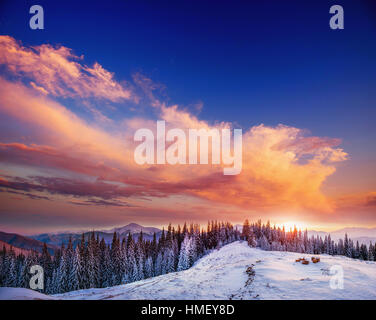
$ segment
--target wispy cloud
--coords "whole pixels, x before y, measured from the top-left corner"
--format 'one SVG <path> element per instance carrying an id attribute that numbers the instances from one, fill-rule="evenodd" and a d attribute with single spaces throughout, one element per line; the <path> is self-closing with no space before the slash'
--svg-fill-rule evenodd
<path id="1" fill-rule="evenodd" d="M 75 205 L 84 206 L 95 206 L 114 207 L 135 207 L 135 206 L 123 201 L 118 201 L 114 200 L 112 201 L 100 199 L 88 199 L 90 200 L 80 201 L 70 201 L 68 202 Z"/>
<path id="2" fill-rule="evenodd" d="M 105 99 L 114 102 L 118 102 L 124 100 L 136 100 L 136 98 L 125 82 L 121 84 L 114 79 L 114 74 L 103 68 L 99 63 L 89 66 L 82 64 L 83 56 L 76 56 L 71 49 L 63 46 L 53 46 L 46 44 L 28 48 L 23 46 L 13 38 L 9 36 L 0 36 L 0 63 L 6 66 L 10 72 L 23 78 L 29 78 L 31 86 L 42 93 L 57 96 L 79 98 L 92 98 Z"/>

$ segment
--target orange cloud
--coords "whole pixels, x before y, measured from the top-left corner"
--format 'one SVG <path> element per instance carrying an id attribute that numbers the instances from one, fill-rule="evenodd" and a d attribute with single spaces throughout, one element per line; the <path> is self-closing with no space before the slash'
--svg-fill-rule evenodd
<path id="1" fill-rule="evenodd" d="M 335 203 L 337 208 L 351 210 L 355 210 L 360 208 L 365 209 L 369 208 L 375 210 L 376 208 L 376 191 L 369 191 L 371 192 L 367 192 L 352 194 L 341 196 L 333 200 Z"/>
<path id="2" fill-rule="evenodd" d="M 24 47 L 12 37 L 8 36 L 0 36 L 0 64 L 4 64 L 12 73 L 21 76 L 23 79 L 28 78 L 32 79 L 31 86 L 44 93 L 48 93 L 54 96 L 70 97 L 106 99 L 115 102 L 126 100 L 135 100 L 136 98 L 130 89 L 114 80 L 113 74 L 103 68 L 100 64 L 96 63 L 91 67 L 78 63 L 84 58 L 75 55 L 72 50 L 63 46 L 56 47 L 46 44 L 29 48 Z"/>
<path id="3" fill-rule="evenodd" d="M 193 195 L 219 203 L 225 203 L 247 208 L 266 210 L 305 208 L 330 211 L 332 206 L 320 189 L 322 184 L 335 170 L 334 162 L 346 160 L 346 154 L 341 148 L 334 148 L 340 142 L 335 139 L 312 137 L 306 137 L 303 130 L 281 125 L 273 128 L 262 125 L 253 127 L 243 134 L 243 169 L 240 175 L 233 177 L 223 176 L 220 166 L 203 165 L 155 166 L 139 166 L 134 163 L 133 152 L 135 145 L 132 141 L 133 131 L 125 127 L 118 128 L 119 132 L 110 134 L 96 126 L 88 124 L 63 106 L 43 96 L 38 95 L 20 83 L 12 83 L 0 78 L 0 97 L 1 111 L 19 122 L 28 123 L 34 127 L 35 133 L 44 131 L 43 146 L 31 146 L 12 144 L 2 144 L 9 154 L 1 156 L 8 161 L 17 162 L 25 158 L 29 159 L 28 165 L 52 166 L 57 169 L 71 170 L 96 177 L 100 176 L 109 180 L 136 185 L 145 189 L 145 193 L 160 196 L 179 194 Z M 223 123 L 213 126 L 191 115 L 186 111 L 180 111 L 177 106 L 169 107 L 162 106 L 160 117 L 166 120 L 170 127 L 199 128 L 229 127 L 229 123 Z M 137 126 L 151 126 L 152 122 L 138 119 Z"/>

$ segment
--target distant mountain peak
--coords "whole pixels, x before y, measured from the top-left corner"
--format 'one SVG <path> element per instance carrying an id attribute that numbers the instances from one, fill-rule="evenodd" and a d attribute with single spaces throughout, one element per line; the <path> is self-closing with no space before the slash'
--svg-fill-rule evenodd
<path id="1" fill-rule="evenodd" d="M 120 234 L 129 233 L 133 234 L 136 233 L 140 233 L 141 231 L 145 234 L 147 234 L 152 235 L 154 232 L 157 233 L 161 231 L 160 229 L 153 227 L 147 227 L 140 225 L 136 223 L 130 223 L 126 225 L 121 227 L 116 227 L 110 230 L 106 230 L 106 232 L 115 232 Z"/>
<path id="2" fill-rule="evenodd" d="M 129 224 L 125 226 L 129 227 L 143 227 L 143 226 L 136 223 L 129 223 Z"/>

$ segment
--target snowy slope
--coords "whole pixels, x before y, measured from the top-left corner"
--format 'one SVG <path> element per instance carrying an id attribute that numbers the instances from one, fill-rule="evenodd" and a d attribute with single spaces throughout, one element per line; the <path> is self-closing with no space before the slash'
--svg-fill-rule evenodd
<path id="1" fill-rule="evenodd" d="M 191 269 L 144 280 L 125 285 L 110 288 L 82 290 L 54 296 L 58 298 L 69 299 L 231 299 L 355 299 L 376 299 L 376 263 L 354 260 L 344 257 L 333 257 L 326 255 L 321 255 L 321 262 L 316 264 L 303 265 L 294 261 L 303 255 L 297 253 L 293 253 L 264 251 L 248 247 L 245 242 L 235 242 L 209 254 L 198 261 Z M 340 264 L 344 270 L 344 289 L 332 290 L 329 285 L 330 276 L 329 272 L 330 266 Z M 246 283 L 249 277 L 245 271 L 252 263 L 255 273 L 254 280 Z"/>
<path id="2" fill-rule="evenodd" d="M 11 245 L 7 243 L 0 240 L 0 251 L 5 251 L 3 250 L 4 248 L 8 251 L 12 249 L 15 253 L 17 255 L 18 255 L 22 254 L 26 256 L 32 253 L 32 251 L 30 250 L 22 249 Z"/>
<path id="3" fill-rule="evenodd" d="M 22 288 L 18 288 L 0 287 L 0 300 L 52 300 L 56 298 L 46 295 L 42 294 L 36 291 L 29 289 Z"/>
<path id="4" fill-rule="evenodd" d="M 93 289 L 81 290 L 53 296 L 58 299 L 376 299 L 376 263 L 354 260 L 344 257 L 334 257 L 326 255 L 321 255 L 321 262 L 315 264 L 303 265 L 294 261 L 298 258 L 304 256 L 309 259 L 311 256 L 294 253 L 267 251 L 251 248 L 244 242 L 235 242 L 211 253 L 201 259 L 189 270 L 164 275 L 120 286 L 102 289 Z M 329 285 L 330 277 L 329 270 L 332 265 L 342 265 L 344 272 L 344 289 L 332 290 Z M 252 270 L 246 273 L 248 266 L 252 266 Z"/>

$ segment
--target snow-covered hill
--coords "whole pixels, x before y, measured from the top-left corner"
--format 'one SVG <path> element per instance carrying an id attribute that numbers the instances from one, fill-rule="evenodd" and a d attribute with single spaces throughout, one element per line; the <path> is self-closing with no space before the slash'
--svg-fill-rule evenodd
<path id="1" fill-rule="evenodd" d="M 305 265 L 295 262 L 297 258 L 302 257 L 311 258 L 306 254 L 283 252 L 267 251 L 251 248 L 244 242 L 235 242 L 211 253 L 201 259 L 189 270 L 164 275 L 124 285 L 102 289 L 90 289 L 76 291 L 53 296 L 58 299 L 376 299 L 376 263 L 355 260 L 344 257 L 334 257 L 326 255 L 321 255 L 321 263 Z M 334 290 L 330 288 L 330 268 L 333 264 L 342 266 L 344 273 L 344 289 Z"/>
<path id="2" fill-rule="evenodd" d="M 376 263 L 354 260 L 344 257 L 321 256 L 321 263 L 305 265 L 295 262 L 296 258 L 303 256 L 310 256 L 293 253 L 264 251 L 248 247 L 245 242 L 235 242 L 209 254 L 198 261 L 191 269 L 144 280 L 126 285 L 103 289 L 82 290 L 55 296 L 66 299 L 198 299 L 295 299 L 376 299 Z M 329 270 L 332 265 L 342 265 L 344 272 L 344 289 L 331 290 L 329 283 L 330 279 Z M 247 267 L 252 266 L 255 273 L 253 281 L 246 281 L 250 278 L 246 271 Z"/>
<path id="3" fill-rule="evenodd" d="M 36 291 L 29 289 L 22 288 L 18 288 L 0 287 L 0 300 L 55 300 L 55 298 L 47 295 L 42 294 Z"/>

